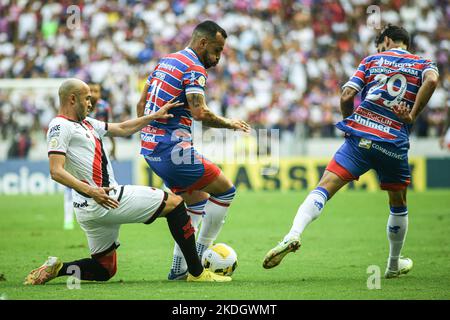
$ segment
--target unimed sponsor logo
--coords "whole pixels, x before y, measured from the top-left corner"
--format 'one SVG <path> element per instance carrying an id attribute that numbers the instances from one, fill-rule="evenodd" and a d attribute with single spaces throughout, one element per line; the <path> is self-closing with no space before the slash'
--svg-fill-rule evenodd
<path id="1" fill-rule="evenodd" d="M 388 133 L 390 132 L 390 128 L 381 124 L 378 123 L 362 117 L 361 116 L 356 114 L 354 117 L 355 121 L 365 126 L 381 131 Z"/>

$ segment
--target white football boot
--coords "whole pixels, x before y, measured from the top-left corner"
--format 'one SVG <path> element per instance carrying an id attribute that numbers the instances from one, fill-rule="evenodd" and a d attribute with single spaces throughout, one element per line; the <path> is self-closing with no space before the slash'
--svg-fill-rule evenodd
<path id="1" fill-rule="evenodd" d="M 399 260 L 399 268 L 396 270 L 394 270 L 387 268 L 385 272 L 385 277 L 386 279 L 399 277 L 401 275 L 406 274 L 411 270 L 413 266 L 413 262 L 411 259 L 407 258 L 400 257 Z"/>

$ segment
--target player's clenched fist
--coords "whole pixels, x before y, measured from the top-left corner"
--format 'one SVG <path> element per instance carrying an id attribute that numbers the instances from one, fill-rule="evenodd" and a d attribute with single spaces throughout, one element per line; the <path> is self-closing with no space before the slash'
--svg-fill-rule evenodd
<path id="1" fill-rule="evenodd" d="M 231 128 L 235 130 L 238 130 L 243 131 L 246 133 L 250 133 L 251 128 L 249 124 L 242 120 L 236 120 L 232 119 L 231 122 Z"/>
<path id="2" fill-rule="evenodd" d="M 102 206 L 107 209 L 113 209 L 118 208 L 119 204 L 120 203 L 116 200 L 108 196 L 108 192 L 114 189 L 113 187 L 92 187 L 88 195 L 92 197 L 96 202 Z"/>

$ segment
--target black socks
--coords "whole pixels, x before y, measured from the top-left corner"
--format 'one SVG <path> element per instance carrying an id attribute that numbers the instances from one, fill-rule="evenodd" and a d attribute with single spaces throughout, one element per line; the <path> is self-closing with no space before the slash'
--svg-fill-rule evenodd
<path id="1" fill-rule="evenodd" d="M 84 258 L 86 259 L 77 260 L 72 262 L 64 263 L 61 269 L 58 274 L 58 276 L 69 276 L 80 277 L 80 280 L 108 281 L 111 277 L 107 269 L 106 269 L 96 260 L 92 258 Z"/>
<path id="2" fill-rule="evenodd" d="M 188 267 L 189 273 L 196 277 L 200 275 L 203 271 L 203 266 L 202 266 L 196 250 L 195 239 L 195 230 L 191 223 L 190 217 L 187 214 L 184 202 L 182 201 L 178 206 L 166 215 L 166 216 L 170 231 L 174 239 L 180 248 L 186 261 Z"/>

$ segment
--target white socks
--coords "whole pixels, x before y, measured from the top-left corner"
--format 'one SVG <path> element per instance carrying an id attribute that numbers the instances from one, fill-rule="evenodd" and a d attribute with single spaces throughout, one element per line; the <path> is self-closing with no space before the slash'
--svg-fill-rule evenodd
<path id="1" fill-rule="evenodd" d="M 398 270 L 399 266 L 399 260 L 402 247 L 407 233 L 408 225 L 408 214 L 407 207 L 391 207 L 391 210 L 387 225 L 387 236 L 390 244 L 390 248 L 388 264 L 388 268 L 392 270 Z"/>
<path id="2" fill-rule="evenodd" d="M 327 190 L 321 187 L 318 187 L 311 192 L 300 206 L 294 219 L 293 224 L 289 233 L 285 236 L 284 240 L 294 237 L 298 238 L 303 232 L 306 227 L 307 226 L 320 215 L 329 197 Z"/>
<path id="3" fill-rule="evenodd" d="M 228 208 L 234 198 L 236 192 L 236 188 L 234 186 L 224 193 L 217 195 L 211 194 L 206 204 L 204 209 L 205 213 L 200 230 L 197 241 L 197 251 L 201 257 L 203 253 L 213 242 L 217 237 L 224 223 L 225 218 L 227 214 Z"/>

